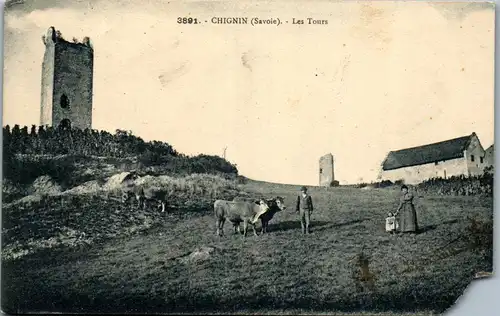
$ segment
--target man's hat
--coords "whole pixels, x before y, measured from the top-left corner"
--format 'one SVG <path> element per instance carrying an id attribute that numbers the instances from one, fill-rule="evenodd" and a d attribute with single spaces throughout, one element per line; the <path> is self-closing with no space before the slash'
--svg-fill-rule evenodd
<path id="1" fill-rule="evenodd" d="M 301 189 L 301 191 L 307 191 L 307 188 L 304 186 L 302 186 Z"/>

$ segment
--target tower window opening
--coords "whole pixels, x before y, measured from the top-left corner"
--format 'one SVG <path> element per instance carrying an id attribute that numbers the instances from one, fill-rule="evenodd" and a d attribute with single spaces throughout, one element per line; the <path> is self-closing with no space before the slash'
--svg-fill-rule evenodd
<path id="1" fill-rule="evenodd" d="M 64 119 L 60 121 L 59 127 L 60 129 L 65 130 L 71 129 L 71 121 L 68 119 Z"/>
<path id="2" fill-rule="evenodd" d="M 69 101 L 68 97 L 64 94 L 62 94 L 60 100 L 60 104 L 61 108 L 65 109 L 69 108 Z"/>

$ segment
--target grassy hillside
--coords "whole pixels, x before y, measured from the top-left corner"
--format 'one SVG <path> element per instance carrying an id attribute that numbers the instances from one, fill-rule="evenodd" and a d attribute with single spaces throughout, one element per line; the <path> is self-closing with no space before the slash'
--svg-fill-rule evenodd
<path id="1" fill-rule="evenodd" d="M 170 217 L 182 217 L 189 213 L 204 212 L 212 205 L 214 200 L 219 198 L 231 199 L 238 195 L 236 184 L 232 181 L 211 175 L 193 175 L 175 178 L 166 176 L 156 177 L 146 176 L 138 180 L 148 186 L 164 190 L 167 194 L 167 208 L 168 214 L 160 214 L 159 205 L 151 204 L 144 210 L 138 209 L 135 201 L 124 204 L 120 201 L 120 190 L 107 190 L 108 183 L 97 189 L 93 186 L 83 185 L 61 193 L 42 196 L 30 196 L 14 203 L 4 205 L 3 210 L 2 252 L 4 260 L 10 260 L 48 249 L 55 249 L 68 245 L 73 246 L 88 245 L 105 240 L 131 234 L 158 226 Z"/>
<path id="2" fill-rule="evenodd" d="M 4 164 L 2 226 L 2 308 L 7 312 L 49 311 L 54 312 L 155 312 L 196 311 L 277 313 L 381 311 L 399 314 L 417 311 L 426 314 L 442 311 L 452 305 L 477 272 L 492 270 L 493 179 L 491 175 L 469 179 L 433 179 L 413 188 L 417 198 L 416 203 L 421 233 L 416 236 L 392 236 L 384 231 L 386 213 L 397 207 L 399 187 L 391 184 L 310 189 L 316 210 L 312 218 L 313 235 L 302 236 L 294 204 L 300 186 L 253 181 L 239 176 L 236 167 L 220 157 L 203 155 L 191 157 L 178 153 L 167 143 L 145 141 L 124 131 L 117 131 L 114 135 L 103 131 L 62 131 L 4 127 Z M 277 214 L 269 226 L 270 233 L 260 237 L 233 235 L 230 223 L 226 224 L 226 237 L 219 239 L 215 234 L 215 223 L 212 206 L 215 199 L 231 199 L 238 195 L 257 197 L 283 196 L 289 210 Z M 141 177 L 133 182 L 167 192 L 167 213 L 161 213 L 155 204 L 141 211 L 133 204 L 123 204 L 119 198 L 123 178 L 132 171 Z"/>
<path id="3" fill-rule="evenodd" d="M 163 217 L 151 210 L 147 214 L 92 195 L 83 196 L 64 202 L 56 198 L 21 208 L 8 208 L 3 211 L 11 226 L 4 230 L 4 242 L 25 244 L 32 240 L 44 240 L 55 234 L 61 239 L 84 235 L 81 239 L 96 238 L 96 243 L 68 243 L 3 261 L 3 308 L 6 312 L 45 310 L 67 312 L 146 312 L 198 311 L 278 313 L 294 314 L 315 311 L 353 312 L 357 310 L 374 311 L 390 311 L 397 314 L 412 311 L 425 313 L 440 312 L 453 304 L 477 271 L 492 271 L 492 232 L 493 202 L 491 197 L 457 196 L 422 196 L 416 201 L 419 222 L 423 232 L 416 236 L 394 236 L 384 233 L 385 214 L 397 206 L 397 190 L 342 188 L 311 188 L 316 210 L 312 218 L 313 235 L 302 236 L 294 205 L 298 187 L 249 181 L 236 189 L 254 196 L 284 196 L 288 211 L 277 214 L 270 224 L 268 235 L 243 239 L 238 235 L 232 235 L 232 227 L 226 223 L 226 236 L 220 240 L 215 234 L 215 223 L 209 202 L 196 211 L 178 209 Z M 98 237 L 116 233 L 113 239 Z M 144 216 L 155 222 L 146 225 Z M 144 229 L 127 229 L 142 224 Z M 197 200 L 195 193 L 187 201 Z"/>
<path id="4" fill-rule="evenodd" d="M 51 193 L 68 190 L 90 181 L 96 181 L 102 184 L 108 178 L 117 173 L 133 171 L 141 176 L 148 175 L 154 176 L 167 175 L 182 177 L 192 174 L 204 174 L 217 175 L 227 179 L 236 179 L 238 172 L 236 167 L 221 157 L 208 155 L 187 156 L 178 152 L 168 143 L 156 141 L 147 142 L 127 131 L 119 130 L 114 134 L 104 131 L 71 129 L 73 130 L 59 130 L 33 126 L 30 133 L 25 125 L 22 129 L 17 125 L 11 129 L 8 125 L 3 128 L 3 181 L 2 190 L 4 203 L 9 203 L 32 194 L 45 194 L 43 187 L 51 186 L 47 190 Z M 38 185 L 41 180 L 47 184 Z"/>

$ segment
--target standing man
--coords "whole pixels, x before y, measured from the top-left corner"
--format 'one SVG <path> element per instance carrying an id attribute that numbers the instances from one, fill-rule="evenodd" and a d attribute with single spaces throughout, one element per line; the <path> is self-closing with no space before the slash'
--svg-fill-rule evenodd
<path id="1" fill-rule="evenodd" d="M 313 210 L 313 205 L 311 196 L 307 194 L 307 189 L 304 185 L 301 189 L 301 193 L 297 199 L 296 212 L 299 212 L 300 216 L 302 231 L 303 234 L 309 234 L 310 232 L 309 228 L 310 222 L 310 217 Z"/>

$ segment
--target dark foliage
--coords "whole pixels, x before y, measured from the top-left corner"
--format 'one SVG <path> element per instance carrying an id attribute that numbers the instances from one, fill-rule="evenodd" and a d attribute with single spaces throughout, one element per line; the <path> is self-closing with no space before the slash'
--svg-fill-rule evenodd
<path id="1" fill-rule="evenodd" d="M 378 183 L 377 182 L 377 187 L 382 188 L 388 187 L 393 185 L 393 183 L 389 180 L 384 180 L 382 181 Z"/>
<path id="2" fill-rule="evenodd" d="M 45 128 L 41 126 L 37 128 L 33 125 L 28 134 L 28 127 L 21 128 L 16 124 L 11 130 L 8 125 L 3 128 L 4 155 L 19 154 L 32 155 L 36 154 L 45 155 L 64 155 L 62 154 L 93 156 L 118 157 L 135 156 L 148 154 L 180 156 L 169 144 L 156 141 L 150 142 L 146 142 L 139 137 L 133 135 L 129 132 L 118 129 L 114 135 L 106 131 L 91 130 L 87 129 L 83 130 L 73 128 L 69 130 L 57 129 L 51 127 Z"/>
<path id="3" fill-rule="evenodd" d="M 51 157 L 59 155 L 67 155 L 77 157 L 86 157 L 93 156 L 115 158 L 137 157 L 141 166 L 156 166 L 161 165 L 162 172 L 167 172 L 183 174 L 200 173 L 225 174 L 238 174 L 237 168 L 224 159 L 217 156 L 201 155 L 190 157 L 179 153 L 166 143 L 158 141 L 147 142 L 128 131 L 118 130 L 113 134 L 105 131 L 72 129 L 68 130 L 32 126 L 28 133 L 28 127 L 21 128 L 17 124 L 11 129 L 8 125 L 3 128 L 4 160 L 4 177 L 16 183 L 28 183 L 41 175 L 48 175 L 60 181 L 70 181 L 70 179 L 63 179 L 75 168 L 71 162 L 60 165 L 61 161 L 56 161 L 49 159 L 44 164 L 33 158 L 31 163 L 16 158 L 20 155 L 32 157 L 39 156 L 46 156 Z"/>
<path id="4" fill-rule="evenodd" d="M 483 175 L 467 177 L 465 176 L 456 176 L 444 179 L 445 178 L 433 178 L 425 181 L 415 186 L 411 186 L 420 193 L 425 194 L 452 195 L 459 196 L 470 196 L 479 195 L 492 196 L 493 192 L 493 173 L 491 173 L 490 169 L 486 169 Z M 380 182 L 369 183 L 361 183 L 349 186 L 351 187 L 362 188 L 369 186 L 376 188 L 400 187 L 404 184 L 404 180 L 398 180 L 393 183 L 391 180 L 384 180 Z"/>
<path id="5" fill-rule="evenodd" d="M 182 174 L 203 173 L 224 175 L 225 174 L 229 174 L 236 175 L 238 172 L 236 167 L 220 157 L 201 154 L 193 157 L 189 157 L 181 154 L 175 156 L 169 155 L 162 155 L 158 153 L 149 152 L 140 156 L 140 163 L 146 166 L 160 166 L 162 171 L 171 173 Z"/>
<path id="6" fill-rule="evenodd" d="M 74 179 L 67 176 L 73 174 L 76 168 L 74 163 L 79 157 L 70 157 L 73 159 L 60 159 L 56 160 L 52 159 L 40 159 L 28 160 L 16 159 L 11 155 L 4 155 L 4 178 L 8 179 L 15 183 L 23 185 L 28 185 L 39 176 L 44 175 L 48 175 L 58 183 L 65 187 L 71 186 Z"/>
<path id="7" fill-rule="evenodd" d="M 396 181 L 396 183 L 391 182 L 393 181 L 388 180 L 384 180 L 380 182 L 373 182 L 369 184 L 367 183 L 361 183 L 353 185 L 350 185 L 350 187 L 360 188 L 364 188 L 365 187 L 370 186 L 374 188 L 383 188 L 390 187 L 396 185 L 400 182 Z"/>
<path id="8" fill-rule="evenodd" d="M 489 173 L 485 173 L 480 176 L 464 177 L 466 176 L 451 177 L 446 179 L 440 178 L 432 178 L 417 185 L 418 192 L 427 193 L 432 193 L 442 195 L 459 195 L 463 196 L 484 195 L 492 196 L 493 192 L 493 175 Z"/>

